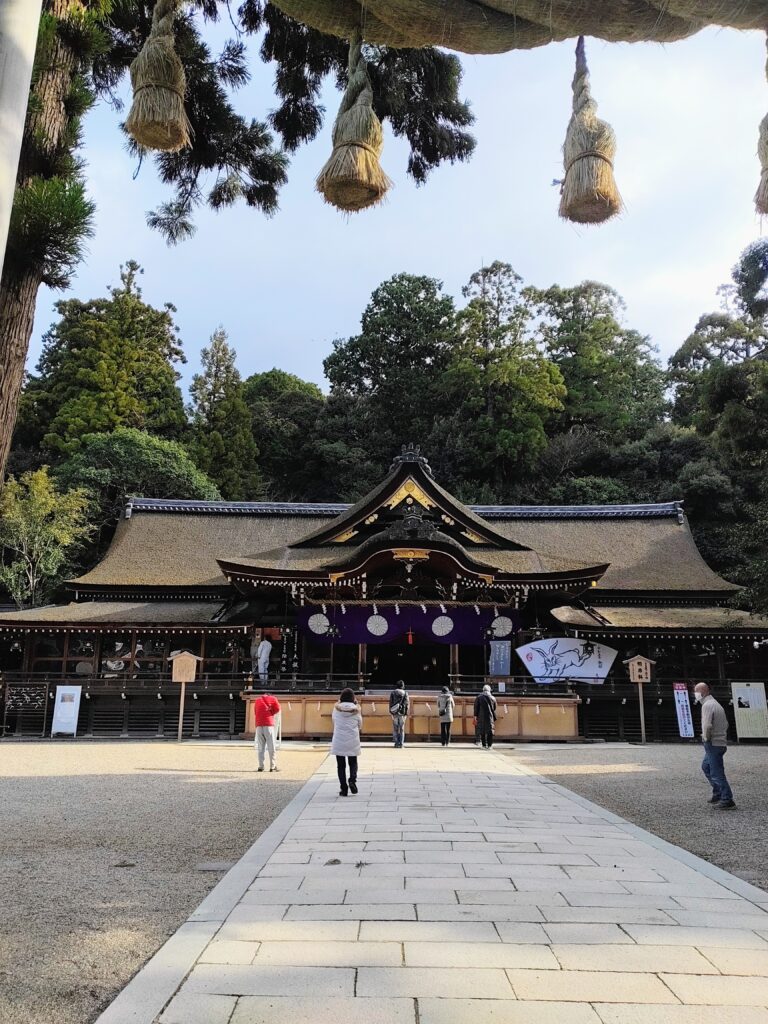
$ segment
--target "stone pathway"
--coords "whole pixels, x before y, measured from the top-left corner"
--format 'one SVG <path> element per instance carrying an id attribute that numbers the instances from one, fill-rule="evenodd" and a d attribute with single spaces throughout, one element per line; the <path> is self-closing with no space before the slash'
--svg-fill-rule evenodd
<path id="1" fill-rule="evenodd" d="M 365 748 L 360 763 L 359 796 L 340 799 L 333 760 L 328 759 L 289 808 L 101 1017 L 102 1024 L 337 1024 L 555 1024 L 768 1024 L 768 894 L 674 847 L 516 764 L 511 756 L 476 749 L 414 746 L 403 749 Z M 702 828 L 711 811 L 702 797 Z"/>

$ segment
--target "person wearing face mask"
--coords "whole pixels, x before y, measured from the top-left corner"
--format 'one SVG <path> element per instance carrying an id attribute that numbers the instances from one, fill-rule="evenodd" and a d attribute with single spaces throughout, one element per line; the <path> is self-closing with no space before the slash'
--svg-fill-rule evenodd
<path id="1" fill-rule="evenodd" d="M 720 809 L 731 809 L 736 807 L 731 788 L 725 775 L 724 758 L 727 748 L 727 734 L 728 724 L 726 712 L 712 694 L 707 684 L 699 682 L 694 689 L 695 701 L 701 705 L 701 734 L 705 752 L 702 764 L 702 771 L 712 787 L 712 795 L 709 801 Z"/>

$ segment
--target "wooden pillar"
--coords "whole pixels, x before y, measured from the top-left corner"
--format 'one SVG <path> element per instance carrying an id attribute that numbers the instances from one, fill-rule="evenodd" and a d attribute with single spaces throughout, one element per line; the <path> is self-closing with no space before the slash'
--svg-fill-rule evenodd
<path id="1" fill-rule="evenodd" d="M 130 709 L 130 699 L 127 696 L 123 701 L 123 721 L 121 733 L 122 738 L 129 735 Z"/>
<path id="2" fill-rule="evenodd" d="M 459 668 L 459 645 L 454 643 L 449 645 L 449 675 L 451 678 L 451 682 L 455 684 L 458 682 L 460 669 Z"/>
<path id="3" fill-rule="evenodd" d="M 93 736 L 95 715 L 95 703 L 96 699 L 92 694 L 87 701 L 88 705 L 86 724 L 86 736 Z"/>

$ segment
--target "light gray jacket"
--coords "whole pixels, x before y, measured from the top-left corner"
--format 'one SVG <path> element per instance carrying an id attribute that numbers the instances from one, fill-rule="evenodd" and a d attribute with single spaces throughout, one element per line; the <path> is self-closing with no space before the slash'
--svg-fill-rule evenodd
<path id="1" fill-rule="evenodd" d="M 725 711 L 718 701 L 709 693 L 701 703 L 701 719 L 702 741 L 708 742 L 717 747 L 727 747 L 728 718 Z"/>
<path id="2" fill-rule="evenodd" d="M 455 701 L 453 695 L 449 693 L 448 694 L 440 693 L 437 699 L 438 712 L 441 723 L 449 723 L 453 722 L 454 716 Z"/>

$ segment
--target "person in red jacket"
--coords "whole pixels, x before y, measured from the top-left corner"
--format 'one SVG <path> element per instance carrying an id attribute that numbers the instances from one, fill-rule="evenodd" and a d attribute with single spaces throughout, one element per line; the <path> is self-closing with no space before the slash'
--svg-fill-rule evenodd
<path id="1" fill-rule="evenodd" d="M 255 730 L 255 741 L 258 759 L 258 772 L 264 772 L 265 750 L 269 750 L 270 766 L 270 772 L 280 771 L 276 764 L 275 747 L 275 715 L 280 713 L 281 707 L 276 697 L 268 693 L 264 693 L 255 700 L 254 704 Z"/>

